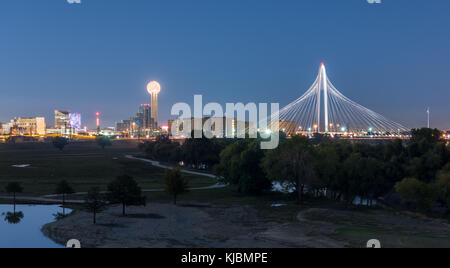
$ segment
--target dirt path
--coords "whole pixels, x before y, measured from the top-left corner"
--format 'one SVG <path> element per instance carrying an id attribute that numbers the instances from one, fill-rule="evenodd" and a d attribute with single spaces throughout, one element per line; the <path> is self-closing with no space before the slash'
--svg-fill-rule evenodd
<path id="1" fill-rule="evenodd" d="M 41 197 L 27 197 L 29 196 L 16 197 L 16 201 L 21 202 L 35 202 L 40 203 L 38 202 L 47 203 L 61 203 L 62 199 L 55 195 L 53 198 L 43 196 Z M 67 199 L 69 200 L 65 200 L 65 203 L 70 204 L 80 204 L 84 203 L 84 200 L 73 200 Z M 13 197 L 9 195 L 8 196 L 2 195 L 0 195 L 0 200 L 5 200 L 12 201 Z"/>
<path id="2" fill-rule="evenodd" d="M 137 160 L 149 163 L 153 165 L 154 166 L 165 169 L 172 169 L 173 167 L 162 164 L 160 162 L 142 158 L 138 158 L 131 155 L 125 155 L 126 158 L 130 159 Z M 183 173 L 195 175 L 208 177 L 216 179 L 218 177 L 215 175 L 206 173 L 198 172 L 182 169 L 181 172 Z"/>

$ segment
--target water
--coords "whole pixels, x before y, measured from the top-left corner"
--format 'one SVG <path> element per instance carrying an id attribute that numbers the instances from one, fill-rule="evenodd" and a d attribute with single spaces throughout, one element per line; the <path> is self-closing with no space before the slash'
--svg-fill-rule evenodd
<path id="1" fill-rule="evenodd" d="M 357 196 L 353 202 L 353 205 L 357 205 L 368 206 L 370 200 L 366 199 L 362 199 L 362 203 L 361 201 L 361 197 Z M 376 206 L 377 204 L 377 200 L 374 200 L 373 198 L 371 206 L 372 204 L 372 206 Z"/>
<path id="2" fill-rule="evenodd" d="M 285 183 L 276 182 L 272 184 L 272 191 L 276 192 L 289 193 L 293 193 L 295 190 L 295 188 L 288 183 L 287 182 Z M 354 199 L 353 204 L 353 205 L 357 205 L 368 206 L 370 200 L 366 199 L 362 199 L 362 201 L 361 202 L 361 197 L 358 196 Z M 372 206 L 376 206 L 377 204 L 377 200 L 372 200 Z M 305 188 L 305 193 L 307 190 L 307 188 Z"/>
<path id="3" fill-rule="evenodd" d="M 64 246 L 58 244 L 43 235 L 41 229 L 45 224 L 56 221 L 55 220 L 54 214 L 62 213 L 62 208 L 57 205 L 18 205 L 17 204 L 15 218 L 13 212 L 13 205 L 0 205 L 0 248 L 63 248 Z M 70 209 L 66 209 L 66 213 L 70 213 Z"/>

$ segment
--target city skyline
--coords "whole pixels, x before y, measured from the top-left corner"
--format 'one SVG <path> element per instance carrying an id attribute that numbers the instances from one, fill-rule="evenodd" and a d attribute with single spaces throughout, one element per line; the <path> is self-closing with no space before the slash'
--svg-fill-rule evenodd
<path id="1" fill-rule="evenodd" d="M 448 73 L 450 34 L 450 0 L 312 0 L 290 1 L 266 0 L 133 0 L 4 0 L 0 8 L 0 238 L 0 248 L 145 248 L 154 249 L 146 259 L 176 265 L 277 265 L 279 260 L 294 261 L 299 257 L 291 252 L 312 248 L 450 248 L 450 77 Z"/>
<path id="2" fill-rule="evenodd" d="M 6 122 L 15 117 L 32 117 L 41 116 L 50 119 L 55 108 L 80 112 L 83 117 L 83 125 L 95 128 L 95 112 L 102 112 L 102 127 L 112 127 L 117 122 L 133 113 L 138 105 L 151 102 L 145 87 L 149 80 L 158 80 L 164 89 L 159 98 L 160 121 L 164 124 L 170 118 L 170 107 L 177 102 L 192 103 L 194 94 L 202 94 L 207 102 L 279 102 L 282 108 L 309 86 L 317 64 L 325 60 L 331 78 L 344 94 L 359 103 L 411 128 L 427 126 L 427 107 L 431 112 L 431 127 L 450 130 L 450 113 L 447 102 L 450 96 L 445 66 L 450 59 L 446 49 L 450 43 L 445 12 L 450 6 L 446 1 L 437 1 L 432 5 L 419 1 L 399 1 L 370 6 L 364 1 L 308 1 L 272 6 L 272 1 L 250 1 L 243 3 L 232 1 L 212 5 L 205 1 L 188 4 L 177 0 L 176 4 L 112 1 L 107 5 L 86 1 L 79 5 L 68 5 L 65 1 L 36 3 L 32 1 L 14 1 L 6 3 L 0 12 L 2 23 L 0 27 L 0 48 L 5 51 L 0 62 L 0 87 L 3 96 L 0 100 L 0 122 Z M 66 26 L 53 24 L 63 16 Z M 313 16 L 322 17 L 315 25 L 310 24 Z M 174 22 L 175 16 L 180 17 L 183 24 Z M 143 15 L 153 10 L 151 19 Z M 24 22 L 18 14 L 29 17 Z M 98 15 L 99 8 L 106 10 Z"/>

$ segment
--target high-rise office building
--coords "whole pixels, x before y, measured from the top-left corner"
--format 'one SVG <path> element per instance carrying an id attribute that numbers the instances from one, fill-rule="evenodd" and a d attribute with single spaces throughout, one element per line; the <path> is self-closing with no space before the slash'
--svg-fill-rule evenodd
<path id="1" fill-rule="evenodd" d="M 70 124 L 70 112 L 68 111 L 55 110 L 55 129 L 57 129 L 68 128 Z"/>
<path id="2" fill-rule="evenodd" d="M 120 122 L 116 123 L 116 125 L 115 130 L 119 132 L 129 132 L 131 121 L 129 120 L 123 120 Z"/>
<path id="3" fill-rule="evenodd" d="M 138 116 L 139 114 L 141 121 L 142 119 L 142 124 L 141 124 L 144 129 L 151 129 L 152 127 L 151 107 L 150 105 L 151 104 L 142 104 L 139 109 Z"/>
<path id="4" fill-rule="evenodd" d="M 70 127 L 76 130 L 80 130 L 82 128 L 81 125 L 81 115 L 78 113 L 70 113 L 69 116 L 69 127 Z"/>
<path id="5" fill-rule="evenodd" d="M 3 123 L 1 124 L 0 133 L 2 135 L 9 135 L 11 132 L 11 123 Z"/>
<path id="6" fill-rule="evenodd" d="M 45 135 L 46 133 L 46 129 L 45 118 L 41 117 L 36 117 L 38 118 L 20 118 L 11 120 L 10 126 L 11 128 L 11 133 L 14 135 Z"/>

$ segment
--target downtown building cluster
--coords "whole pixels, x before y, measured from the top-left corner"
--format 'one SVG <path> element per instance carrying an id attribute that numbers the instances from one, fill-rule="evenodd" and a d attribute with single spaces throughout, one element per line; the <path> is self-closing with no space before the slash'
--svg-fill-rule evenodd
<path id="1" fill-rule="evenodd" d="M 42 136 L 54 134 L 59 135 L 75 135 L 82 131 L 86 131 L 86 129 L 82 129 L 81 124 L 81 115 L 78 113 L 72 113 L 68 111 L 56 110 L 54 112 L 54 127 L 49 127 L 44 117 L 21 117 L 15 118 L 6 123 L 0 123 L 0 135 L 21 136 Z"/>
<path id="2" fill-rule="evenodd" d="M 124 120 L 116 123 L 115 130 L 125 136 L 132 137 L 132 138 L 137 137 L 149 137 L 161 133 L 161 131 L 158 126 L 158 124 L 152 116 L 152 110 L 150 104 L 142 104 L 139 108 L 137 113 L 129 119 Z"/>

